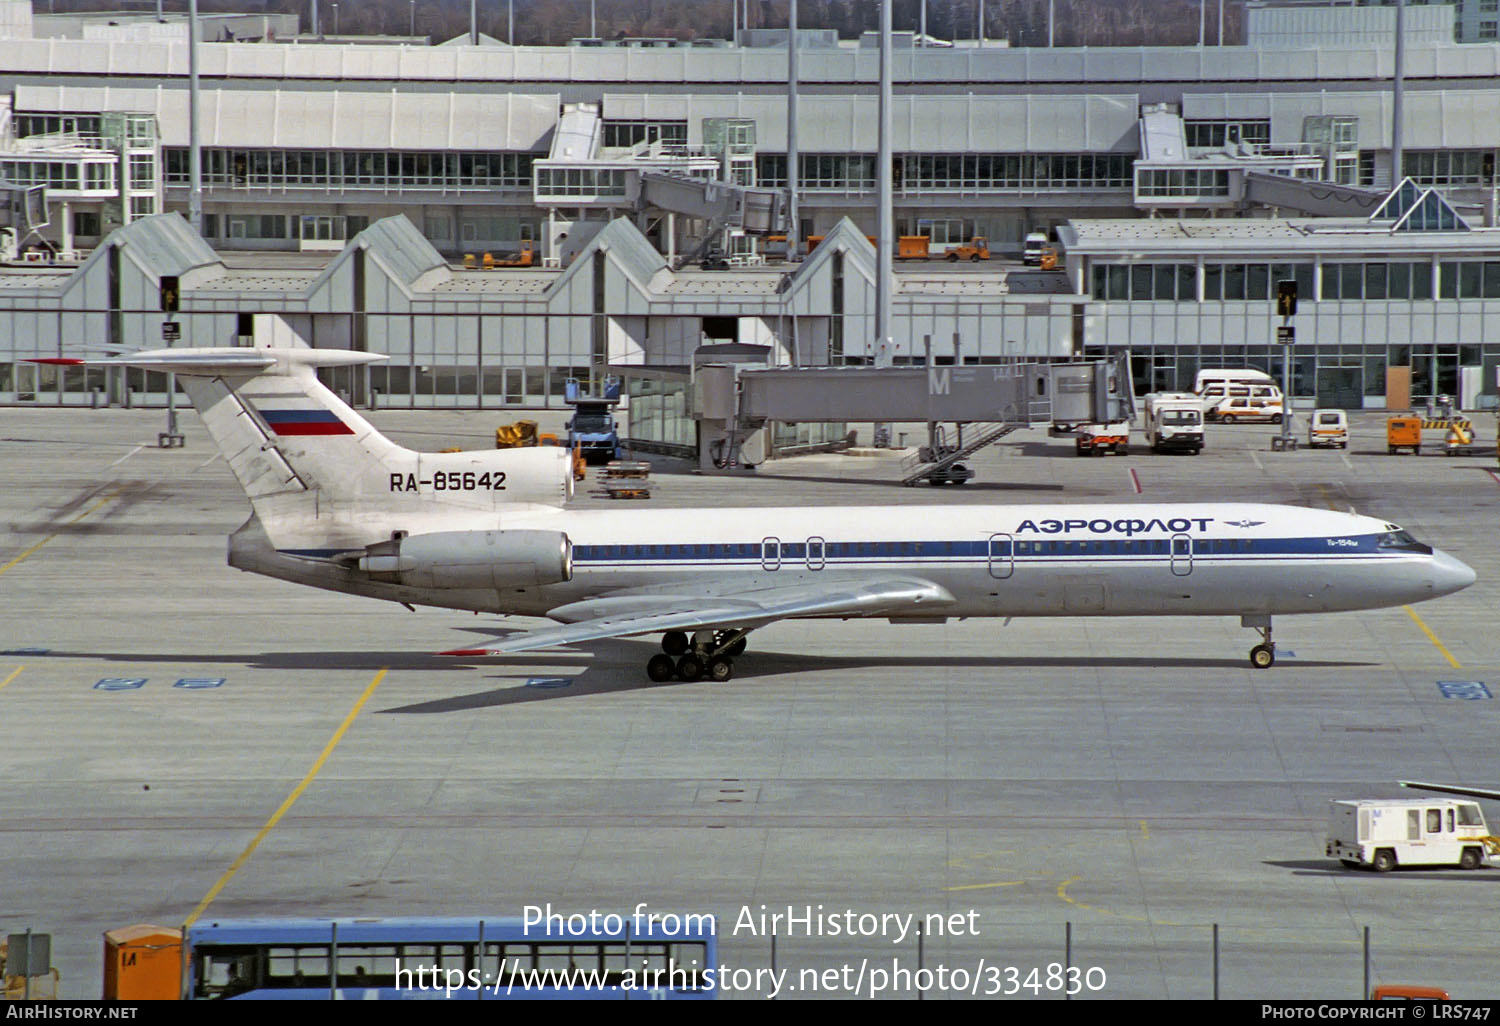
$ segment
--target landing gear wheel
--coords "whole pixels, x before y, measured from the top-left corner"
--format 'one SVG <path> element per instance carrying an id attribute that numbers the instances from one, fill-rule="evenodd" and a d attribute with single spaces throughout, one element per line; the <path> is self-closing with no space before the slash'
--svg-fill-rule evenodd
<path id="1" fill-rule="evenodd" d="M 1473 870 L 1478 869 L 1482 862 L 1482 858 L 1478 849 L 1471 848 L 1467 848 L 1462 852 L 1459 864 L 1460 868 L 1464 870 Z"/>
<path id="2" fill-rule="evenodd" d="M 1260 644 L 1251 648 L 1249 658 L 1253 668 L 1262 669 L 1270 668 L 1274 663 L 1275 659 L 1274 647 L 1266 644 Z"/>
<path id="3" fill-rule="evenodd" d="M 687 634 L 681 631 L 671 631 L 664 634 L 661 643 L 663 651 L 670 656 L 680 656 L 689 651 L 690 643 Z"/>
<path id="4" fill-rule="evenodd" d="M 1393 852 L 1388 849 L 1382 849 L 1376 853 L 1372 861 L 1372 866 L 1375 871 L 1385 873 L 1390 872 L 1396 868 L 1397 861 Z"/>
<path id="5" fill-rule="evenodd" d="M 703 661 L 696 655 L 689 653 L 682 656 L 676 663 L 676 677 L 683 682 L 693 682 L 702 678 L 705 670 Z"/>
<path id="6" fill-rule="evenodd" d="M 652 657 L 647 664 L 646 671 L 650 680 L 659 683 L 671 681 L 677 673 L 676 661 L 670 656 L 663 652 Z"/>
<path id="7" fill-rule="evenodd" d="M 733 668 L 731 660 L 722 656 L 713 658 L 708 662 L 706 670 L 708 678 L 715 683 L 721 683 L 729 681 L 733 675 Z"/>

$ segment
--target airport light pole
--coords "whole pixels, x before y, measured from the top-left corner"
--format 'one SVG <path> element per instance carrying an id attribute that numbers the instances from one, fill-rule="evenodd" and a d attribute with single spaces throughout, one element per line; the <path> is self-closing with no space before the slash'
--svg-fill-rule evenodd
<path id="1" fill-rule="evenodd" d="M 789 0 L 788 29 L 788 72 L 789 78 L 787 104 L 787 232 L 786 252 L 788 260 L 796 260 L 800 250 L 800 230 L 798 217 L 799 157 L 797 130 L 798 123 L 799 53 L 797 34 L 799 17 L 797 0 Z"/>
<path id="2" fill-rule="evenodd" d="M 416 0 L 409 0 L 410 13 L 409 32 L 409 36 L 415 37 L 415 10 Z"/>
<path id="3" fill-rule="evenodd" d="M 339 4 L 336 2 L 331 4 L 334 17 L 334 33 L 336 37 L 339 35 Z"/>
<path id="4" fill-rule="evenodd" d="M 1404 68 L 1405 58 L 1404 35 L 1404 0 L 1396 0 L 1392 112 L 1392 161 L 1391 184 L 1393 189 L 1404 177 L 1403 136 L 1404 100 Z"/>
<path id="5" fill-rule="evenodd" d="M 200 89 L 198 65 L 199 29 L 197 14 L 197 0 L 189 0 L 189 160 L 190 184 L 188 210 L 188 219 L 191 226 L 201 237 L 203 230 L 202 161 L 199 125 L 199 109 Z"/>
<path id="6" fill-rule="evenodd" d="M 880 9 L 877 198 L 877 225 L 876 240 L 877 256 L 875 329 L 873 363 L 875 367 L 891 367 L 893 363 L 891 324 L 894 249 L 895 245 L 892 206 L 892 7 L 895 0 L 881 0 Z M 890 446 L 891 427 L 890 423 L 878 423 L 874 425 L 875 443 Z"/>

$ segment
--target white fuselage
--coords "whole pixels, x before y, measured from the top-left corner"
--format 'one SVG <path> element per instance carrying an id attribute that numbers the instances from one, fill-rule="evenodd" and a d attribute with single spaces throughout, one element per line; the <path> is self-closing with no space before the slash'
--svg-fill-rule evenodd
<path id="1" fill-rule="evenodd" d="M 1457 591 L 1475 579 L 1469 567 L 1371 517 L 1298 507 L 1222 503 L 1131 505 L 1086 506 L 933 506 L 600 510 L 524 507 L 480 520 L 465 514 L 417 520 L 376 518 L 359 523 L 366 544 L 381 541 L 395 530 L 550 530 L 565 533 L 573 545 L 573 575 L 563 583 L 501 591 L 420 589 L 371 581 L 317 549 L 309 531 L 298 530 L 297 557 L 273 550 L 255 519 L 233 537 L 230 563 L 245 569 L 320 587 L 415 604 L 536 615 L 586 600 L 614 596 L 724 597 L 771 587 L 910 578 L 933 583 L 953 597 L 911 617 L 1155 615 L 1262 615 L 1339 611 L 1405 604 Z M 329 528 L 346 548 L 351 524 Z"/>

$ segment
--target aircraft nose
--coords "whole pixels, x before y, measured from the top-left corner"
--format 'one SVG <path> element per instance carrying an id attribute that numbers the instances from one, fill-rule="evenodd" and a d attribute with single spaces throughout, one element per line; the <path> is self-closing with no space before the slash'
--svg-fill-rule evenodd
<path id="1" fill-rule="evenodd" d="M 1434 595 L 1446 595 L 1462 590 L 1475 582 L 1476 576 L 1474 570 L 1461 561 L 1440 550 L 1434 549 L 1430 567 L 1430 576 Z"/>

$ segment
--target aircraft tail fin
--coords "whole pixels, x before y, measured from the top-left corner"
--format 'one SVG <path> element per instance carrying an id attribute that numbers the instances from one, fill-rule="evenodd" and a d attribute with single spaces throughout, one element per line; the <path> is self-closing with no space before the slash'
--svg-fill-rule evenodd
<path id="1" fill-rule="evenodd" d="M 374 511 L 397 514 L 443 511 L 493 512 L 520 501 L 562 505 L 572 494 L 571 458 L 562 447 L 434 453 L 417 452 L 394 444 L 317 378 L 317 367 L 355 366 L 385 359 L 379 355 L 341 350 L 259 346 L 251 348 L 160 349 L 121 356 L 99 362 L 175 373 L 268 530 L 278 515 L 297 514 L 300 519 L 351 516 Z"/>

